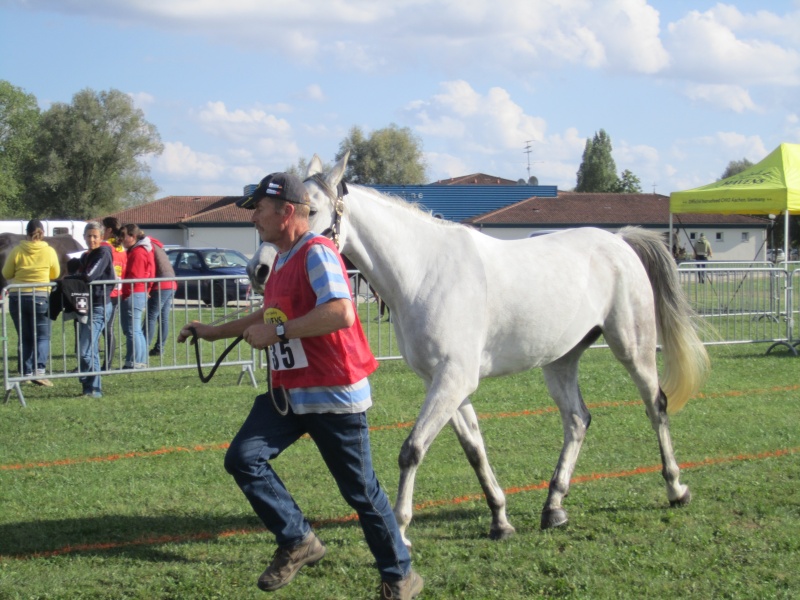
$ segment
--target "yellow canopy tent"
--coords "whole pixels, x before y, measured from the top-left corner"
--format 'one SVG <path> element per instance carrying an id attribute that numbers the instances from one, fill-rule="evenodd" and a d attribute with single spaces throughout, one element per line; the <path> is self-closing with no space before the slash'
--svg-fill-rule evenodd
<path id="1" fill-rule="evenodd" d="M 789 213 L 800 213 L 800 144 L 783 143 L 759 163 L 731 177 L 700 187 L 684 191 L 674 192 L 670 195 L 670 229 L 672 233 L 672 213 L 731 214 L 785 214 L 785 255 L 788 261 Z"/>

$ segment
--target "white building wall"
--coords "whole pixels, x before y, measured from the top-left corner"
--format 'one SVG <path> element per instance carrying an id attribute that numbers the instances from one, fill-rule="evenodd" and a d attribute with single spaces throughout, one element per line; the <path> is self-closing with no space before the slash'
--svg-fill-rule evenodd
<path id="1" fill-rule="evenodd" d="M 680 228 L 679 245 L 686 248 L 687 254 L 692 255 L 692 244 L 688 241 L 686 236 L 694 233 L 697 239 L 702 231 L 712 244 L 713 260 L 748 261 L 759 260 L 766 260 L 765 256 L 766 246 L 766 228 L 718 229 L 712 226 L 701 228 Z M 528 237 L 532 232 L 552 229 L 548 228 L 537 229 L 529 227 L 488 227 L 478 228 L 482 233 L 498 239 L 519 239 Z M 661 231 L 666 234 L 670 230 L 665 226 Z M 748 240 L 743 239 L 745 232 Z M 611 231 L 618 231 L 614 227 Z"/>
<path id="2" fill-rule="evenodd" d="M 251 226 L 246 227 L 190 227 L 186 230 L 188 242 L 180 242 L 186 246 L 195 248 L 206 247 L 214 247 L 234 249 L 245 254 L 248 258 L 253 256 L 260 242 L 256 229 Z"/>

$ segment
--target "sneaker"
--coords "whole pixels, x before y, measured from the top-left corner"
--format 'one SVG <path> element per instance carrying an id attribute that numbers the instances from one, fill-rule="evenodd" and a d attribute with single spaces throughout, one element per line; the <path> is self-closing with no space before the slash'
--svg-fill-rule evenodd
<path id="1" fill-rule="evenodd" d="M 36 380 L 31 380 L 33 384 L 35 384 L 44 387 L 53 387 L 53 384 L 50 380 L 46 379 L 34 379 Z"/>
<path id="2" fill-rule="evenodd" d="M 312 566 L 319 562 L 325 554 L 326 548 L 313 532 L 310 532 L 304 540 L 294 546 L 284 548 L 280 547 L 276 549 L 271 563 L 258 579 L 258 587 L 263 591 L 275 591 L 291 582 L 302 567 L 306 565 Z"/>
<path id="3" fill-rule="evenodd" d="M 148 355 L 152 357 L 153 356 L 159 356 L 161 353 L 160 349 L 158 347 L 154 347 L 154 348 L 150 350 Z"/>
<path id="4" fill-rule="evenodd" d="M 97 390 L 92 390 L 94 391 L 89 391 L 82 393 L 83 398 L 84 397 L 95 398 L 102 398 L 103 396 L 102 392 L 101 392 Z"/>
<path id="5" fill-rule="evenodd" d="M 410 600 L 417 597 L 422 590 L 424 583 L 423 578 L 414 571 L 412 569 L 407 576 L 402 580 L 390 582 L 385 580 L 381 582 L 380 600 Z"/>

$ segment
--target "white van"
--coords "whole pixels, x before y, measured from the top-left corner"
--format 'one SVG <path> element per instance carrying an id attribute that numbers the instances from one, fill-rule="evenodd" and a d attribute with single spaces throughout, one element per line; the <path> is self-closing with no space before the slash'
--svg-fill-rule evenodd
<path id="1" fill-rule="evenodd" d="M 86 223 L 85 221 L 69 220 L 49 220 L 41 219 L 45 232 L 45 236 L 51 237 L 58 236 L 70 236 L 81 244 L 84 249 L 86 246 L 83 238 L 83 234 Z M 12 233 L 26 235 L 26 227 L 29 220 L 24 220 L 8 220 L 0 221 L 0 233 Z"/>

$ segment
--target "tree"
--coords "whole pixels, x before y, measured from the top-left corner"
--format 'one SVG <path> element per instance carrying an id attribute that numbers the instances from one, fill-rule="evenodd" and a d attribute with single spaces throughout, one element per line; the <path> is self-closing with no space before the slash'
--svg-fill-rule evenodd
<path id="1" fill-rule="evenodd" d="M 629 170 L 625 169 L 622 173 L 620 178 L 618 179 L 616 187 L 614 191 L 617 193 L 641 193 L 642 191 L 639 178 Z"/>
<path id="2" fill-rule="evenodd" d="M 618 177 L 616 173 L 616 166 L 611 153 L 612 149 L 611 139 L 604 130 L 600 129 L 591 140 L 587 139 L 583 156 L 582 162 L 577 173 L 577 183 L 575 191 L 580 192 L 640 193 L 642 192 L 639 178 L 627 169 Z"/>
<path id="3" fill-rule="evenodd" d="M 24 188 L 22 165 L 32 157 L 33 143 L 40 116 L 40 111 L 35 96 L 26 93 L 3 79 L 0 83 L 0 217 L 26 216 L 28 212 L 23 209 L 21 199 Z"/>
<path id="4" fill-rule="evenodd" d="M 425 183 L 426 173 L 421 141 L 408 127 L 400 128 L 393 123 L 388 128 L 376 130 L 366 138 L 360 127 L 354 126 L 347 137 L 341 142 L 335 160 L 339 160 L 348 150 L 350 154 L 345 175 L 346 179 L 353 183 L 368 184 L 411 185 Z"/>
<path id="5" fill-rule="evenodd" d="M 291 165 L 285 169 L 285 172 L 293 174 L 302 180 L 305 179 L 308 169 L 309 161 L 302 157 L 300 157 L 295 165 Z M 331 170 L 332 166 L 330 163 L 323 163 L 323 172 L 327 172 Z"/>
<path id="6" fill-rule="evenodd" d="M 617 186 L 618 179 L 614 160 L 611 154 L 612 147 L 610 138 L 604 130 L 600 129 L 594 136 L 592 140 L 587 139 L 581 165 L 577 173 L 577 183 L 575 191 L 580 192 L 614 192 Z"/>
<path id="7" fill-rule="evenodd" d="M 34 144 L 34 156 L 26 165 L 26 205 L 38 216 L 54 218 L 86 219 L 153 199 L 158 188 L 149 175 L 149 167 L 140 160 L 148 155 L 159 154 L 164 149 L 155 126 L 146 121 L 141 110 L 135 108 L 129 96 L 117 90 L 96 93 L 88 88 L 75 94 L 71 104 L 56 103 L 42 115 Z"/>
<path id="8" fill-rule="evenodd" d="M 739 160 L 733 160 L 729 162 L 725 170 L 719 179 L 725 179 L 732 176 L 737 174 L 749 168 L 754 164 L 746 158 Z"/>

